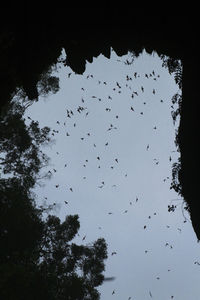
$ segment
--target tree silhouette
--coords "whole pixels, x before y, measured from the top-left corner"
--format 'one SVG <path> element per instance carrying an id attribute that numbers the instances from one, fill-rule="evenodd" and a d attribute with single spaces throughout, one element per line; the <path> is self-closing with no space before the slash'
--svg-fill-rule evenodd
<path id="1" fill-rule="evenodd" d="M 40 150 L 40 145 L 44 144 L 50 141 L 49 134 L 51 128 L 45 127 L 40 130 L 38 122 L 32 120 L 29 126 L 25 124 L 25 120 L 23 116 L 25 109 L 20 103 L 10 103 L 4 113 L 0 118 L 0 154 L 1 152 L 0 162 L 1 168 L 4 174 L 12 174 L 22 180 L 22 182 L 30 187 L 34 186 L 37 176 L 41 168 L 47 164 L 49 160 L 47 156 Z"/>
<path id="2" fill-rule="evenodd" d="M 67 216 L 62 223 L 58 217 L 51 215 L 44 219 L 43 212 L 48 210 L 42 207 L 37 208 L 32 190 L 39 178 L 39 173 L 42 167 L 47 165 L 49 159 L 40 149 L 41 145 L 50 142 L 49 133 L 51 128 L 45 127 L 40 129 L 38 122 L 31 120 L 29 126 L 25 122 L 23 114 L 27 107 L 15 102 L 11 102 L 0 116 L 0 164 L 4 175 L 0 179 L 0 294 L 0 299 L 32 300 L 39 299 L 58 300 L 99 299 L 100 295 L 96 287 L 103 283 L 104 261 L 107 257 L 107 247 L 104 239 L 99 239 L 89 245 L 77 245 L 72 242 L 80 227 L 78 216 Z"/>

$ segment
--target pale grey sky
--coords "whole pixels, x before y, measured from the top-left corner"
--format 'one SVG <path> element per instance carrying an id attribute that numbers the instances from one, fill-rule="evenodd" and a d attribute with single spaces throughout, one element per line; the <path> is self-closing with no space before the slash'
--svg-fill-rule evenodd
<path id="1" fill-rule="evenodd" d="M 69 214 L 79 214 L 81 227 L 75 243 L 86 244 L 104 236 L 108 245 L 108 258 L 106 262 L 106 276 L 116 276 L 113 282 L 106 282 L 99 288 L 102 300 L 121 300 L 130 298 L 136 300 L 165 299 L 192 300 L 197 300 L 200 295 L 199 279 L 200 267 L 193 262 L 200 260 L 200 248 L 190 222 L 183 223 L 184 219 L 181 208 L 182 200 L 171 201 L 180 197 L 170 188 L 171 178 L 171 166 L 179 158 L 174 142 L 178 121 L 174 127 L 171 115 L 171 97 L 180 90 L 166 69 L 162 67 L 162 62 L 156 53 L 148 55 L 145 51 L 129 65 L 125 64 L 126 60 L 132 61 L 131 53 L 119 58 L 113 50 L 111 58 L 107 59 L 102 55 L 94 59 L 93 63 L 88 63 L 84 75 L 74 74 L 69 67 L 60 67 L 59 73 L 61 89 L 58 93 L 33 104 L 27 111 L 27 115 L 40 122 L 41 127 L 48 126 L 57 131 L 54 144 L 43 149 L 51 159 L 50 166 L 46 169 L 52 171 L 53 175 L 52 179 L 44 182 L 45 186 L 35 188 L 38 205 L 44 202 L 46 196 L 48 204 L 57 203 L 54 213 L 62 219 Z M 175 213 L 168 213 L 167 208 L 168 204 L 177 204 Z M 118 254 L 111 255 L 112 251 Z M 81 239 L 86 235 L 85 241 Z M 68 201 L 67 206 L 63 201 Z"/>

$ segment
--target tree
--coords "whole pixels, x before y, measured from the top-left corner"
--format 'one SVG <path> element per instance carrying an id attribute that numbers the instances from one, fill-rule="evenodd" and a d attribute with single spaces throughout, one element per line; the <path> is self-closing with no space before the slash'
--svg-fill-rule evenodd
<path id="1" fill-rule="evenodd" d="M 0 120 L 0 154 L 1 152 L 0 163 L 1 167 L 4 174 L 12 174 L 17 177 L 21 179 L 24 184 L 30 187 L 33 187 L 36 181 L 37 176 L 41 168 L 47 165 L 49 159 L 40 149 L 40 145 L 50 142 L 49 133 L 51 128 L 45 127 L 40 130 L 38 121 L 31 121 L 29 126 L 25 124 L 25 120 L 23 116 L 25 109 L 22 105 L 18 103 L 12 102 L 8 106 L 6 111 L 1 115 Z"/>
<path id="2" fill-rule="evenodd" d="M 78 219 L 78 215 L 72 216 L 67 216 L 64 222 L 61 222 L 59 218 L 55 216 L 49 215 L 47 220 L 42 220 L 41 210 L 37 209 L 30 193 L 21 184 L 20 180 L 15 178 L 0 179 L 0 199 L 1 203 L 0 208 L 0 237 L 1 241 L 0 258 L 0 299 L 18 299 L 23 300 L 27 299 L 70 300 L 76 300 L 83 299 L 92 300 L 99 299 L 99 293 L 96 288 L 103 282 L 104 261 L 107 257 L 107 247 L 104 239 L 99 239 L 92 244 L 85 246 L 76 244 L 71 242 L 77 233 L 80 226 Z"/>
<path id="3" fill-rule="evenodd" d="M 104 277 L 102 273 L 104 270 L 104 261 L 107 257 L 107 247 L 104 239 L 99 239 L 89 246 L 77 245 L 70 242 L 76 235 L 80 226 L 78 219 L 78 215 L 73 216 L 67 216 L 64 222 L 61 223 L 59 218 L 54 216 L 49 216 L 46 220 L 43 238 L 41 252 L 41 262 L 39 266 L 41 273 L 45 278 L 51 290 L 52 299 L 85 299 L 92 300 L 99 299 L 99 294 L 96 287 L 102 284 Z"/>
<path id="4" fill-rule="evenodd" d="M 99 239 L 88 246 L 78 245 L 72 242 L 80 227 L 78 216 L 67 216 L 62 223 L 58 217 L 49 215 L 45 220 L 42 213 L 46 210 L 42 207 L 37 208 L 31 190 L 38 181 L 38 175 L 42 167 L 48 164 L 48 158 L 40 149 L 40 145 L 50 142 L 49 134 L 50 130 L 47 126 L 40 130 L 38 122 L 32 121 L 27 126 L 23 115 L 26 107 L 18 103 L 11 102 L 4 114 L 0 115 L 0 164 L 4 174 L 4 178 L 0 178 L 0 289 L 0 299 L 33 300 L 77 300 L 81 299 L 90 300 L 99 300 L 99 293 L 96 288 L 103 282 L 104 261 L 107 257 L 107 247 L 104 239 Z"/>

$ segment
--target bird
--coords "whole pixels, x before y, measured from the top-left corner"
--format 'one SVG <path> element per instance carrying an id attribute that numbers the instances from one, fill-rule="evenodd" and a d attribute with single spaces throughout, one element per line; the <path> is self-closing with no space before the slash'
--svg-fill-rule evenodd
<path id="1" fill-rule="evenodd" d="M 136 202 L 138 202 L 138 197 L 136 197 Z"/>
<path id="2" fill-rule="evenodd" d="M 73 192 L 73 190 L 70 186 L 70 191 Z"/>
<path id="3" fill-rule="evenodd" d="M 113 290 L 112 293 L 113 296 L 115 294 L 115 290 Z"/>
<path id="4" fill-rule="evenodd" d="M 108 142 L 104 145 L 107 146 L 108 146 Z"/>
<path id="5" fill-rule="evenodd" d="M 115 161 L 118 163 L 118 159 L 116 157 Z"/>
<path id="6" fill-rule="evenodd" d="M 146 229 L 146 225 L 145 224 L 143 228 Z"/>
<path id="7" fill-rule="evenodd" d="M 86 235 L 81 239 L 84 240 L 85 240 L 86 236 Z"/>
<path id="8" fill-rule="evenodd" d="M 58 121 L 55 123 L 60 124 L 60 122 Z"/>
<path id="9" fill-rule="evenodd" d="M 152 299 L 152 294 L 150 290 L 149 293 L 149 294 Z"/>
<path id="10" fill-rule="evenodd" d="M 144 92 L 144 87 L 142 85 L 141 88 L 142 92 Z"/>
<path id="11" fill-rule="evenodd" d="M 56 184 L 55 187 L 58 188 L 59 186 L 59 184 Z"/>
<path id="12" fill-rule="evenodd" d="M 69 79 L 72 73 L 68 73 L 68 77 Z"/>
<path id="13" fill-rule="evenodd" d="M 131 105 L 131 110 L 134 111 L 134 109 Z"/>
<path id="14" fill-rule="evenodd" d="M 64 200 L 65 204 L 69 204 L 67 203 L 69 202 L 65 201 Z"/>
<path id="15" fill-rule="evenodd" d="M 100 160 L 100 157 L 98 155 L 97 160 Z"/>
<path id="16" fill-rule="evenodd" d="M 111 254 L 112 256 L 117 254 L 117 252 L 113 251 Z"/>
<path id="17" fill-rule="evenodd" d="M 107 213 L 110 215 L 113 213 L 111 212 Z"/>
<path id="18" fill-rule="evenodd" d="M 129 210 L 125 210 L 124 213 L 127 213 L 128 211 Z"/>
<path id="19" fill-rule="evenodd" d="M 155 89 L 154 88 L 152 92 L 153 92 L 154 95 L 155 93 Z"/>
<path id="20" fill-rule="evenodd" d="M 146 148 L 147 151 L 149 148 L 149 143 Z"/>

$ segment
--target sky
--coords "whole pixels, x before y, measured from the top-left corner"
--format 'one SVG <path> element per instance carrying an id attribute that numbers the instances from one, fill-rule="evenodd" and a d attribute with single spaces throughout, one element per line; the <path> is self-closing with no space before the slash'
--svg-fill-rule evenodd
<path id="1" fill-rule="evenodd" d="M 162 61 L 156 53 L 149 55 L 145 51 L 137 58 L 129 53 L 119 58 L 112 49 L 110 59 L 100 55 L 87 65 L 83 75 L 76 74 L 68 67 L 58 64 L 58 70 L 56 74 L 60 79 L 60 89 L 58 93 L 40 99 L 27 109 L 26 115 L 39 122 L 41 127 L 48 126 L 54 131 L 52 136 L 54 140 L 51 145 L 41 148 L 50 158 L 50 165 L 41 173 L 52 171 L 51 180 L 43 180 L 34 189 L 38 205 L 53 205 L 54 209 L 51 213 L 64 220 L 66 215 L 78 214 L 80 223 L 79 233 L 73 242 L 86 245 L 101 237 L 105 238 L 108 245 L 108 257 L 105 272 L 106 277 L 116 277 L 113 281 L 105 282 L 99 289 L 102 300 L 126 300 L 168 299 L 195 300 L 199 298 L 200 292 L 199 280 L 200 274 L 200 267 L 195 261 L 200 261 L 200 249 L 188 215 L 183 209 L 183 200 L 170 187 L 171 182 L 172 164 L 177 162 L 179 156 L 174 141 L 179 120 L 174 124 L 171 116 L 172 106 L 171 100 L 174 94 L 181 92 L 166 68 L 162 67 Z M 175 212 L 168 212 L 168 205 L 177 205 Z M 62 57 L 66 56 L 63 50 Z"/>

